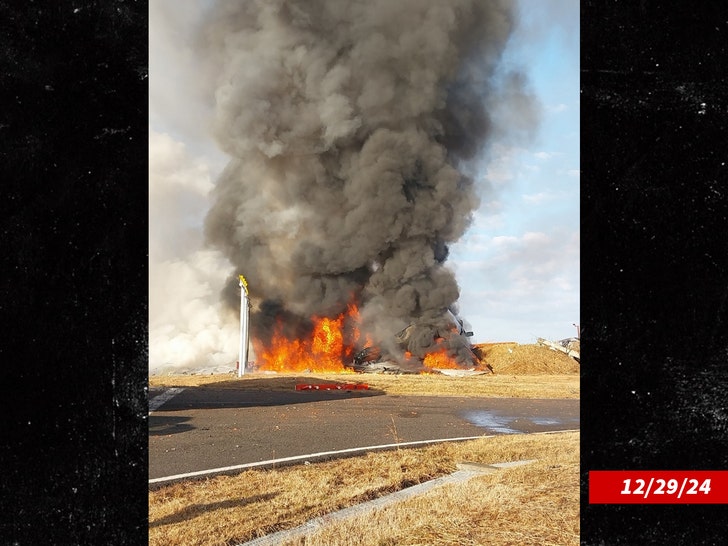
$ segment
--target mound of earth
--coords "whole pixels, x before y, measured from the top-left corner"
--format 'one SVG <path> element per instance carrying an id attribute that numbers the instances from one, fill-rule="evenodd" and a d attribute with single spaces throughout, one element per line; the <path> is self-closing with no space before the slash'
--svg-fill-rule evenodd
<path id="1" fill-rule="evenodd" d="M 503 342 L 501 343 L 484 343 L 472 345 L 474 350 L 481 360 L 491 366 L 495 374 L 531 375 L 562 374 L 579 374 L 581 364 L 564 353 L 538 344 L 527 344 L 523 345 L 513 342 Z"/>

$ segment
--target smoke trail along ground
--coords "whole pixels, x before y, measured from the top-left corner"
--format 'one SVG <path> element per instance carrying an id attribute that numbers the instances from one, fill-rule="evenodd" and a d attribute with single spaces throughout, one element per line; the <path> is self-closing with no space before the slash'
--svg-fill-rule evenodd
<path id="1" fill-rule="evenodd" d="M 285 316 L 292 336 L 314 316 L 336 316 L 354 299 L 360 303 L 362 327 L 379 344 L 397 355 L 392 335 L 412 323 L 406 348 L 420 358 L 430 351 L 437 335 L 444 337 L 452 354 L 462 362 L 468 362 L 467 341 L 452 333 L 443 313 L 456 304 L 460 291 L 453 272 L 445 266 L 448 245 L 463 235 L 479 202 L 473 179 L 467 175 L 469 161 L 477 159 L 487 144 L 491 124 L 485 106 L 496 92 L 491 79 L 514 22 L 511 3 L 494 1 L 283 1 L 215 3 L 203 30 L 204 55 L 218 71 L 214 132 L 221 149 L 233 158 L 215 185 L 214 203 L 205 220 L 205 235 L 248 279 L 251 289 L 253 336 L 266 339 L 277 317 Z M 232 277 L 223 293 L 232 313 L 239 309 L 238 278 Z M 513 92 L 522 101 L 524 93 Z"/>

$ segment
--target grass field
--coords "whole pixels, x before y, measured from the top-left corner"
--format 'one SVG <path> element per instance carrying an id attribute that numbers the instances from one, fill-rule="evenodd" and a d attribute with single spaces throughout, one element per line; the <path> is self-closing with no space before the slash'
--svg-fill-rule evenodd
<path id="1" fill-rule="evenodd" d="M 311 546 L 381 545 L 577 545 L 579 532 L 579 434 L 575 432 L 537 435 L 504 435 L 467 442 L 442 444 L 419 449 L 404 449 L 312 464 L 277 469 L 248 471 L 236 476 L 223 476 L 167 486 L 150 492 L 150 545 L 157 546 L 174 544 L 181 546 L 238 544 L 262 535 L 297 526 L 311 519 L 454 471 L 458 462 L 489 463 L 536 459 L 535 463 L 477 476 L 462 484 L 449 485 L 387 507 L 340 522 L 335 522 L 304 538 L 282 543 Z"/>
<path id="2" fill-rule="evenodd" d="M 479 397 L 543 398 L 558 398 L 579 399 L 579 376 L 575 374 L 545 375 L 482 375 L 466 377 L 453 377 L 442 375 L 397 375 L 375 374 L 279 374 L 275 375 L 254 373 L 238 378 L 232 374 L 153 376 L 150 379 L 150 387 L 203 387 L 210 386 L 242 390 L 270 391 L 294 389 L 297 383 L 365 383 L 371 388 L 393 395 L 429 395 Z"/>
<path id="3" fill-rule="evenodd" d="M 542 435 L 505 435 L 477 440 L 374 453 L 342 459 L 264 470 L 250 470 L 235 476 L 222 476 L 169 485 L 149 491 L 150 545 L 231 545 L 302 524 L 309 520 L 453 472 L 458 462 L 490 463 L 534 459 L 538 462 L 475 477 L 464 483 L 446 486 L 397 504 L 339 522 L 333 522 L 306 537 L 282 543 L 293 546 L 396 545 L 576 545 L 579 541 L 579 432 Z M 247 374 L 240 379 L 230 374 L 204 375 L 151 376 L 150 387 L 223 388 L 249 390 L 290 390 L 298 383 L 365 383 L 377 391 L 404 396 L 417 394 L 476 397 L 579 398 L 579 377 L 576 373 L 544 374 L 517 372 L 459 378 L 436 375 L 333 374 Z"/>

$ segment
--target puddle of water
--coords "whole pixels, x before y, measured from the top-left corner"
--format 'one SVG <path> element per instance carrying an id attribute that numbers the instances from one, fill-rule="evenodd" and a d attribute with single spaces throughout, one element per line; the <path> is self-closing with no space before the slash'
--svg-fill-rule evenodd
<path id="1" fill-rule="evenodd" d="M 464 417 L 473 424 L 499 433 L 508 434 L 516 434 L 520 432 L 508 426 L 514 419 L 511 417 L 499 415 L 496 412 L 481 410 L 469 411 L 464 413 Z"/>
<path id="2" fill-rule="evenodd" d="M 561 421 L 557 419 L 551 418 L 532 418 L 531 420 L 534 424 L 539 425 L 554 425 L 561 424 Z"/>

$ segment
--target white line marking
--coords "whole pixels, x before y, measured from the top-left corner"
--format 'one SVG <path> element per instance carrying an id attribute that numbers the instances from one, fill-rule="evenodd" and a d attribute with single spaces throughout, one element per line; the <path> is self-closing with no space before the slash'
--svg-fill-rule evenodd
<path id="1" fill-rule="evenodd" d="M 160 478 L 150 479 L 148 483 L 159 483 L 179 479 L 246 469 L 269 465 L 273 465 L 281 463 L 290 462 L 343 454 L 386 449 L 391 448 L 411 446 L 442 442 L 462 441 L 494 437 L 492 436 L 474 436 L 468 437 L 450 438 L 431 440 L 398 443 L 394 444 L 378 445 L 315 453 L 256 462 L 224 467 L 181 474 Z"/>
<path id="2" fill-rule="evenodd" d="M 155 411 L 161 406 L 175 396 L 184 390 L 184 388 L 169 388 L 149 401 L 149 413 Z"/>
<path id="3" fill-rule="evenodd" d="M 394 448 L 448 442 L 473 440 L 496 437 L 496 435 L 477 436 L 439 439 L 370 446 L 309 454 L 243 464 L 198 471 L 151 479 L 148 484 L 161 483 L 174 480 L 203 476 L 233 471 L 249 469 L 264 466 L 270 466 L 282 463 L 292 462 L 329 456 Z M 550 434 L 572 432 L 578 432 L 578 428 L 569 430 L 551 431 L 532 434 Z"/>

